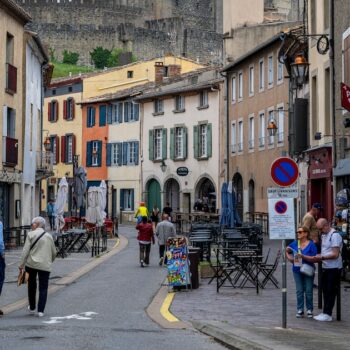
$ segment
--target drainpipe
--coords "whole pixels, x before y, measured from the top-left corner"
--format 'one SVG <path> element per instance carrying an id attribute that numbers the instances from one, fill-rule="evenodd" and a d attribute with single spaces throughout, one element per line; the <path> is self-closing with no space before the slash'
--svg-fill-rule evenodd
<path id="1" fill-rule="evenodd" d="M 332 158 L 333 168 L 335 168 L 337 164 L 337 156 L 336 129 L 336 125 L 335 94 L 335 77 L 334 54 L 334 1 L 330 1 L 329 4 L 330 26 L 330 41 L 329 39 L 330 45 L 329 55 L 330 63 L 330 70 L 331 92 L 332 98 L 331 102 L 332 124 L 332 132 L 333 136 L 332 141 L 332 147 L 333 151 Z M 334 187 L 335 183 L 333 178 Z M 334 189 L 334 193 L 336 192 Z"/>
<path id="2" fill-rule="evenodd" d="M 229 168 L 230 170 L 229 163 L 229 154 L 230 156 L 229 147 L 229 98 L 229 85 L 228 74 L 226 71 L 225 73 L 221 72 L 219 74 L 225 78 L 225 85 L 226 105 L 225 115 L 226 123 L 226 179 L 227 185 L 230 181 L 229 176 Z"/>

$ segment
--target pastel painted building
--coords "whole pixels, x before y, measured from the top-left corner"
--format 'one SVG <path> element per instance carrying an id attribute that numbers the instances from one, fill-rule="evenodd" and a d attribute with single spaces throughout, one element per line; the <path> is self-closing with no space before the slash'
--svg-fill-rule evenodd
<path id="1" fill-rule="evenodd" d="M 149 210 L 156 204 L 161 210 L 168 201 L 174 212 L 192 212 L 196 200 L 200 199 L 206 204 L 211 212 L 216 212 L 220 204 L 220 180 L 219 157 L 220 151 L 219 128 L 220 115 L 223 111 L 223 79 L 216 70 L 208 69 L 183 75 L 179 81 L 155 88 L 134 100 L 142 104 L 143 115 L 142 124 L 141 177 L 143 192 L 142 198 L 146 200 Z"/>
<path id="2" fill-rule="evenodd" d="M 51 151 L 53 154 L 53 176 L 44 181 L 42 187 L 42 210 L 46 210 L 47 200 L 55 200 L 58 188 L 59 180 L 65 176 L 69 184 L 69 194 L 67 210 L 72 210 L 72 198 L 73 164 L 75 155 L 79 164 L 82 164 L 82 111 L 81 106 L 77 104 L 82 101 L 82 90 L 83 88 L 82 77 L 69 77 L 53 80 L 50 85 L 45 90 L 45 96 L 43 126 L 43 135 L 50 140 Z"/>

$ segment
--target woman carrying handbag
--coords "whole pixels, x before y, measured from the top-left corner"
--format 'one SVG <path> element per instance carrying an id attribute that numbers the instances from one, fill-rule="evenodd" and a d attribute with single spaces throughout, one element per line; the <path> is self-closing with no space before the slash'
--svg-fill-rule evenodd
<path id="1" fill-rule="evenodd" d="M 300 254 L 308 256 L 315 256 L 317 253 L 317 248 L 313 241 L 309 239 L 310 231 L 307 227 L 299 227 L 297 231 L 297 240 L 293 241 L 286 249 L 286 257 L 293 265 L 293 274 L 296 286 L 297 308 L 296 318 L 300 318 L 304 316 L 304 297 L 306 302 L 307 315 L 308 319 L 313 317 L 313 289 L 314 273 L 315 269 L 314 264 L 301 259 Z"/>
<path id="2" fill-rule="evenodd" d="M 35 314 L 36 304 L 37 274 L 39 279 L 39 296 L 37 313 L 38 317 L 43 317 L 47 298 L 49 275 L 50 275 L 52 263 L 56 256 L 56 248 L 51 234 L 45 232 L 45 227 L 46 223 L 44 217 L 37 217 L 32 220 L 32 230 L 28 233 L 21 257 L 19 268 L 22 271 L 24 267 L 29 276 L 28 281 L 28 294 L 29 304 L 28 309 L 31 314 Z"/>

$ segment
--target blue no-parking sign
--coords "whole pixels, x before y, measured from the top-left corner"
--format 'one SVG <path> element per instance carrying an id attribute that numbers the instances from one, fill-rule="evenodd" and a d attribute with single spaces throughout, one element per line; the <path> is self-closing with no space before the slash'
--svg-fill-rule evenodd
<path id="1" fill-rule="evenodd" d="M 299 172 L 298 165 L 293 159 L 286 157 L 282 157 L 277 159 L 272 163 L 271 168 L 271 176 L 274 182 L 278 185 L 282 187 L 287 187 L 293 185 L 297 180 L 299 176 Z"/>

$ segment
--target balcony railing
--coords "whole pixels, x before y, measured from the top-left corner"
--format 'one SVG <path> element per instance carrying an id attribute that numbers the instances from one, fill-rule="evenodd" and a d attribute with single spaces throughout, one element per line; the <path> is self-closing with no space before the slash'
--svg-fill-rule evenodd
<path id="1" fill-rule="evenodd" d="M 243 143 L 238 143 L 238 152 L 242 152 L 243 150 Z"/>
<path id="2" fill-rule="evenodd" d="M 231 151 L 232 153 L 236 153 L 236 144 L 232 144 L 231 147 Z"/>
<path id="3" fill-rule="evenodd" d="M 37 179 L 41 179 L 49 177 L 53 175 L 53 165 L 54 157 L 52 152 L 39 152 L 41 151 L 37 152 L 36 161 L 36 177 Z"/>
<path id="4" fill-rule="evenodd" d="M 265 137 L 260 137 L 259 140 L 259 147 L 264 147 L 265 145 Z"/>
<path id="5" fill-rule="evenodd" d="M 284 141 L 284 133 L 282 132 L 277 134 L 278 142 L 279 143 L 283 143 Z"/>
<path id="6" fill-rule="evenodd" d="M 5 136 L 3 136 L 2 149 L 2 161 L 4 165 L 11 167 L 15 167 L 18 163 L 18 140 L 16 139 Z"/>
<path id="7" fill-rule="evenodd" d="M 10 93 L 16 93 L 17 91 L 17 68 L 8 63 L 6 65 L 6 91 L 8 91 Z"/>
<path id="8" fill-rule="evenodd" d="M 248 145 L 250 150 L 254 149 L 254 139 L 248 141 Z"/>

